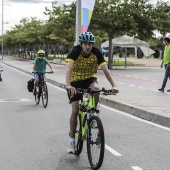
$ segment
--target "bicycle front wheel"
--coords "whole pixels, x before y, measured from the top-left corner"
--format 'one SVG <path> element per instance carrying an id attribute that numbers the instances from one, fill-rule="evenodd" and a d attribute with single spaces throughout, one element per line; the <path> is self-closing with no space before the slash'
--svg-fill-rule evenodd
<path id="1" fill-rule="evenodd" d="M 82 134 L 82 127 L 81 114 L 79 114 L 77 118 L 77 127 L 75 135 L 75 154 L 78 155 L 82 152 L 83 145 Z"/>
<path id="2" fill-rule="evenodd" d="M 48 91 L 47 86 L 46 84 L 44 88 L 43 86 L 42 95 L 42 101 L 44 108 L 46 108 L 48 103 Z"/>
<path id="3" fill-rule="evenodd" d="M 101 120 L 98 116 L 92 116 L 90 120 L 90 127 L 88 136 L 87 141 L 87 150 L 89 162 L 91 166 L 92 169 L 96 169 L 95 170 L 100 168 L 103 162 L 104 156 L 105 144 L 104 131 L 103 126 Z"/>

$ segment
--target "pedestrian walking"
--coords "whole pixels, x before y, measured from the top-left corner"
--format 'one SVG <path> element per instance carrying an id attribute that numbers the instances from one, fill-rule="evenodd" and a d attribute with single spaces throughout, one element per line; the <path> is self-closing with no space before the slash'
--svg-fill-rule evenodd
<path id="1" fill-rule="evenodd" d="M 163 43 L 165 46 L 163 58 L 161 65 L 161 69 L 162 68 L 164 64 L 165 69 L 165 73 L 162 86 L 159 90 L 158 88 L 159 91 L 164 92 L 165 87 L 167 82 L 168 76 L 170 79 L 170 39 L 169 37 L 165 37 L 164 39 L 163 37 Z M 169 92 L 170 92 L 170 88 L 169 90 L 166 91 Z"/>

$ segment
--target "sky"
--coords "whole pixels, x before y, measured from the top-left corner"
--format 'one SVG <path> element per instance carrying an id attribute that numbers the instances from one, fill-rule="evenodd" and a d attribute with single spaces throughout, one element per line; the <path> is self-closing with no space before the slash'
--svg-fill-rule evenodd
<path id="1" fill-rule="evenodd" d="M 0 10 L 0 33 L 2 36 L 2 8 L 3 10 L 3 33 L 4 33 L 8 30 L 10 30 L 15 27 L 14 26 L 19 24 L 21 19 L 24 18 L 37 17 L 35 18 L 40 19 L 45 20 L 49 18 L 42 13 L 45 11 L 45 7 L 48 7 L 50 10 L 52 7 L 52 2 L 56 1 L 54 0 L 3 0 L 3 9 L 2 6 L 2 0 L 1 0 L 0 5 L 1 9 Z M 76 0 L 57 0 L 58 3 L 70 3 Z M 150 2 L 154 3 L 157 1 L 155 0 L 150 0 Z"/>
<path id="2" fill-rule="evenodd" d="M 8 30 L 10 30 L 15 27 L 14 26 L 19 24 L 22 18 L 26 18 L 37 17 L 35 18 L 40 19 L 45 20 L 49 18 L 42 13 L 45 11 L 45 7 L 48 7 L 50 10 L 52 7 L 52 2 L 55 2 L 55 0 L 3 0 L 3 8 L 2 5 L 2 0 L 1 0 L 0 5 L 0 33 L 2 36 L 2 8 L 3 10 L 3 33 L 4 33 Z M 70 3 L 76 0 L 57 0 L 58 3 Z"/>

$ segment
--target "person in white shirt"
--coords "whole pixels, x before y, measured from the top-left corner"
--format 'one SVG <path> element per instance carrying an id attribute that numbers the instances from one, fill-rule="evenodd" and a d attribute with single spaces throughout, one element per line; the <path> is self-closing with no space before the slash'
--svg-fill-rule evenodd
<path id="1" fill-rule="evenodd" d="M 1 58 L 0 61 L 0 81 L 2 81 L 1 72 L 2 70 L 3 72 L 3 65 L 1 61 Z"/>

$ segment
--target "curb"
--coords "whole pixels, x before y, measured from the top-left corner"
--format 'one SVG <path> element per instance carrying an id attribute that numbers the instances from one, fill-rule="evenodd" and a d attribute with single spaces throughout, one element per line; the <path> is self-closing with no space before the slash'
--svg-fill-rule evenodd
<path id="1" fill-rule="evenodd" d="M 146 120 L 165 126 L 170 127 L 170 118 L 158 115 L 154 114 L 156 113 L 149 112 L 145 110 L 140 109 L 136 107 L 132 106 L 122 103 L 121 103 L 101 97 L 100 99 L 100 103 L 102 104 L 110 107 L 127 113 L 143 119 Z M 48 82 L 61 88 L 66 89 L 66 85 L 62 83 L 47 78 Z M 31 75 L 33 74 L 29 72 L 19 68 L 11 65 L 4 62 L 4 64 L 5 64 L 11 67 L 21 71 L 29 75 Z"/>

